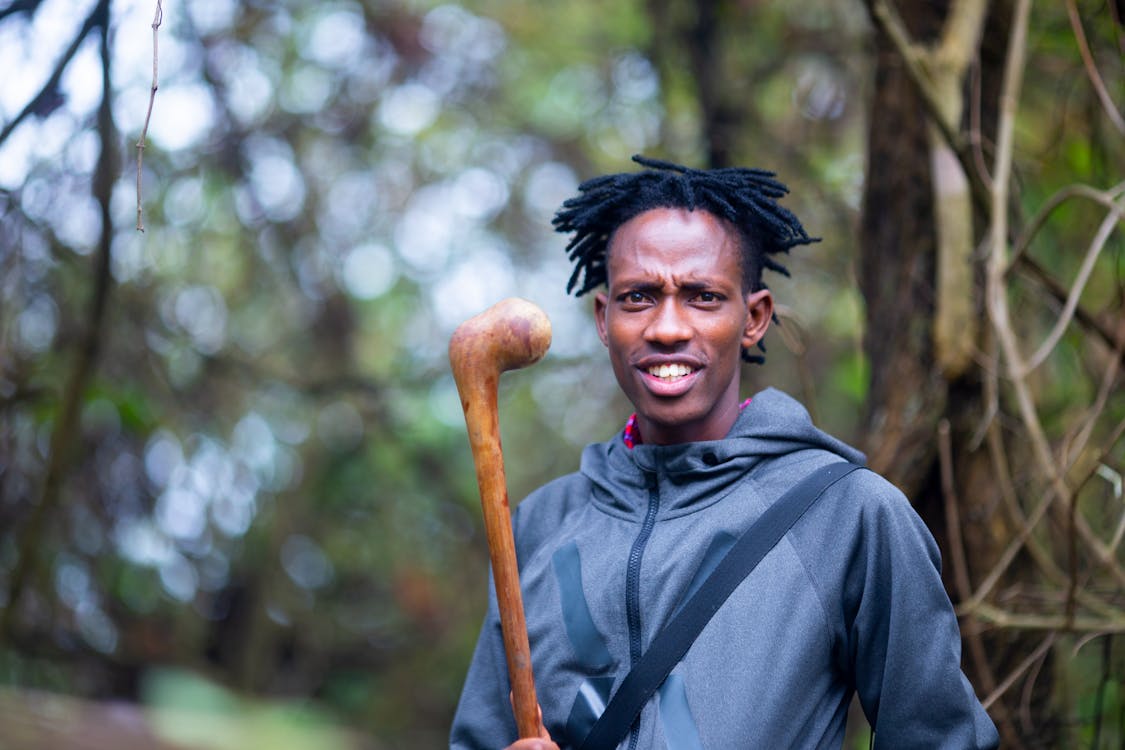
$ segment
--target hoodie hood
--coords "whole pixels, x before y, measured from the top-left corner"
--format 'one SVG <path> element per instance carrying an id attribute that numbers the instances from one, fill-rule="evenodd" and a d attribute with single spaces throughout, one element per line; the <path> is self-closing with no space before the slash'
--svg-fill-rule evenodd
<path id="1" fill-rule="evenodd" d="M 633 516 L 642 511 L 650 490 L 659 485 L 663 516 L 679 515 L 706 507 L 722 498 L 740 480 L 768 460 L 790 459 L 797 464 L 801 451 L 827 451 L 849 461 L 862 464 L 866 459 L 861 452 L 816 428 L 803 405 L 783 392 L 770 388 L 754 396 L 724 439 L 662 446 L 640 444 L 629 450 L 618 434 L 606 442 L 588 446 L 583 452 L 580 471 L 593 485 L 595 503 L 613 515 Z M 780 461 L 779 468 L 791 462 Z"/>

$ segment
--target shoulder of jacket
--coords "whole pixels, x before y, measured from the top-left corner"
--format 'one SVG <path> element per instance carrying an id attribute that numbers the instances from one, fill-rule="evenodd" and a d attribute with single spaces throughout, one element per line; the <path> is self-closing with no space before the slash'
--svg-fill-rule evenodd
<path id="1" fill-rule="evenodd" d="M 590 496 L 590 480 L 578 472 L 573 472 L 549 481 L 532 492 L 516 506 L 513 520 L 516 536 L 526 540 L 530 537 L 537 537 L 542 530 L 556 528 L 568 514 L 585 503 Z"/>

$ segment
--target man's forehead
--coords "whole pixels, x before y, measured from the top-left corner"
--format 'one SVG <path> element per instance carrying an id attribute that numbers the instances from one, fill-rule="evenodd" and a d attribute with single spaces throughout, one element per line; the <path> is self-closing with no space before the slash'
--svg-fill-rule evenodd
<path id="1" fill-rule="evenodd" d="M 674 230 L 666 233 L 661 231 L 660 225 L 653 225 L 642 233 L 626 233 L 606 261 L 610 284 L 625 283 L 644 286 L 663 286 L 668 284 L 688 288 L 712 286 L 726 282 L 741 283 L 741 260 L 739 248 L 734 238 L 716 228 L 708 232 Z"/>
<path id="2" fill-rule="evenodd" d="M 635 244 L 639 242 L 659 247 L 687 243 L 707 245 L 739 244 L 740 238 L 738 230 L 732 223 L 705 210 L 699 209 L 693 210 L 678 208 L 655 208 L 637 215 L 618 226 L 610 238 L 609 249 L 612 250 L 625 244 Z"/>
<path id="3" fill-rule="evenodd" d="M 611 243 L 622 230 L 637 225 L 646 225 L 656 223 L 674 223 L 705 224 L 714 226 L 733 236 L 738 234 L 738 230 L 732 222 L 704 208 L 692 208 L 681 206 L 670 205 L 653 207 L 640 212 L 630 217 L 615 228 L 610 239 Z"/>

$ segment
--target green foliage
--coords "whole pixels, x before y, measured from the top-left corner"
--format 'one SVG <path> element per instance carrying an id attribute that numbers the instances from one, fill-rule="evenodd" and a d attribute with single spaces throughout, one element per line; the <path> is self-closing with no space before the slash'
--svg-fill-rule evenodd
<path id="1" fill-rule="evenodd" d="M 161 739 L 180 745 L 221 750 L 259 746 L 289 750 L 311 748 L 332 750 L 358 747 L 357 740 L 334 727 L 334 719 L 321 710 L 300 702 L 266 702 L 243 699 L 217 685 L 185 672 L 170 670 L 152 670 L 147 677 L 142 691 L 151 727 Z"/>
<path id="2" fill-rule="evenodd" d="M 1059 693 L 1067 723 L 1064 734 L 1066 746 L 1096 749 L 1120 747 L 1125 737 L 1125 705 L 1120 678 L 1113 676 L 1121 674 L 1122 662 L 1121 650 L 1114 639 L 1104 637 L 1090 641 L 1077 642 L 1068 638 L 1058 653 L 1066 655 L 1056 661 L 1061 672 L 1059 683 Z"/>

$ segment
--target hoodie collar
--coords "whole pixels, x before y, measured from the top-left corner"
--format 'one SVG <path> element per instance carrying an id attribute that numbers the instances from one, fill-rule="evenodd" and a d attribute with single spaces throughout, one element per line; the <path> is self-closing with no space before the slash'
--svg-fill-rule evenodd
<path id="1" fill-rule="evenodd" d="M 622 440 L 627 448 L 632 449 L 637 445 L 643 443 L 643 441 L 637 421 L 637 414 L 633 413 L 627 421 L 621 435 Z M 748 398 L 740 404 L 740 413 L 751 402 L 752 398 Z"/>
<path id="2" fill-rule="evenodd" d="M 630 516 L 644 512 L 648 501 L 650 482 L 655 479 L 661 500 L 661 516 L 705 507 L 725 496 L 734 486 L 763 461 L 807 449 L 827 450 L 851 461 L 864 462 L 863 454 L 816 428 L 802 405 L 783 392 L 770 388 L 754 396 L 724 439 L 671 445 L 652 445 L 639 443 L 629 450 L 620 434 L 605 442 L 588 446 L 583 453 L 580 471 L 594 484 L 594 502 L 613 514 Z"/>

